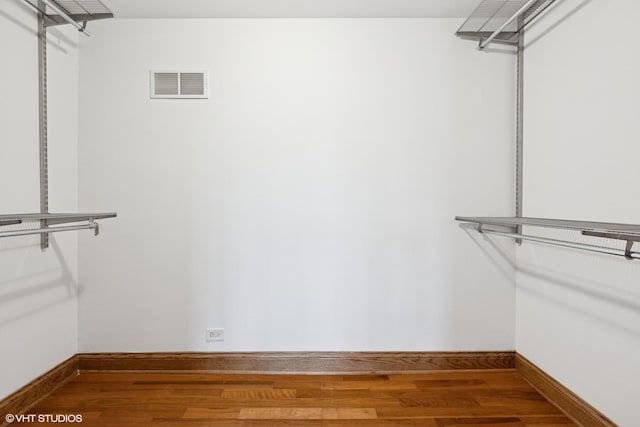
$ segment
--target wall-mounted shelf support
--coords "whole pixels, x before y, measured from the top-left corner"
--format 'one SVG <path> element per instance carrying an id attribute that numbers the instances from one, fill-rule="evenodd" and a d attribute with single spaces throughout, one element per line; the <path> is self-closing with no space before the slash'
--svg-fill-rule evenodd
<path id="1" fill-rule="evenodd" d="M 39 70 L 38 74 L 39 94 L 39 159 L 40 195 L 40 212 L 44 214 L 49 213 L 48 194 L 48 151 L 47 94 L 47 29 L 45 23 L 46 15 L 42 12 L 38 12 L 38 62 Z M 41 249 L 46 250 L 49 245 L 49 234 L 41 234 Z M 48 226 L 44 220 L 41 223 L 41 228 L 45 228 Z M 44 9 L 44 3 L 40 1 L 36 4 Z"/>
<path id="2" fill-rule="evenodd" d="M 39 113 L 39 160 L 40 182 L 40 214 L 10 215 L 0 215 L 0 227 L 20 224 L 24 221 L 40 221 L 40 227 L 35 229 L 11 231 L 0 231 L 0 237 L 5 237 L 32 234 L 41 234 L 41 249 L 46 250 L 49 246 L 49 235 L 53 232 L 87 229 L 93 229 L 97 236 L 98 226 L 93 219 L 116 217 L 116 213 L 110 214 L 49 214 L 48 151 L 47 95 L 47 27 L 65 24 L 71 24 L 84 34 L 89 35 L 86 30 L 87 22 L 99 19 L 114 18 L 113 13 L 99 0 L 23 0 L 27 4 L 37 11 L 38 15 Z M 65 227 L 48 227 L 53 224 L 88 221 L 88 224 Z"/>
<path id="3" fill-rule="evenodd" d="M 483 0 L 456 33 L 460 38 L 478 41 L 479 49 L 483 50 L 492 43 L 501 43 L 517 47 L 516 74 L 516 122 L 515 209 L 516 217 L 523 217 L 523 204 L 524 128 L 524 36 L 525 28 L 550 6 L 556 0 Z M 517 233 L 522 234 L 522 228 L 518 225 Z M 516 243 L 521 243 L 519 238 Z"/>
<path id="4" fill-rule="evenodd" d="M 515 218 L 523 218 L 524 140 L 524 62 L 525 42 L 524 38 L 525 28 L 553 4 L 556 0 L 483 0 L 470 16 L 457 31 L 456 35 L 462 38 L 477 41 L 479 49 L 483 50 L 493 43 L 500 43 L 516 47 L 516 100 L 515 169 Z M 514 223 L 510 234 L 515 237 L 518 245 L 525 239 L 522 230 L 523 223 Z M 478 231 L 482 231 L 481 223 Z"/>
<path id="5" fill-rule="evenodd" d="M 565 220 L 515 217 L 455 217 L 457 221 L 477 224 L 477 230 L 483 234 L 494 235 L 512 238 L 518 240 L 529 241 L 587 251 L 624 257 L 630 260 L 640 259 L 640 253 L 632 250 L 635 242 L 640 242 L 640 225 Z M 582 235 L 627 241 L 625 249 L 618 249 L 581 243 L 523 234 L 517 230 L 522 226 L 526 226 L 580 231 Z M 491 226 L 506 227 L 508 231 L 492 229 Z"/>

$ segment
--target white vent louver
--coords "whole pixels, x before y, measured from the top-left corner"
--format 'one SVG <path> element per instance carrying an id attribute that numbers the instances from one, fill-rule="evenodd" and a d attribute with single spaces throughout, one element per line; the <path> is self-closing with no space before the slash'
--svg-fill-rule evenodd
<path id="1" fill-rule="evenodd" d="M 150 73 L 150 84 L 151 90 L 150 94 L 151 98 L 181 98 L 194 99 L 208 98 L 208 72 L 205 70 L 152 70 Z"/>

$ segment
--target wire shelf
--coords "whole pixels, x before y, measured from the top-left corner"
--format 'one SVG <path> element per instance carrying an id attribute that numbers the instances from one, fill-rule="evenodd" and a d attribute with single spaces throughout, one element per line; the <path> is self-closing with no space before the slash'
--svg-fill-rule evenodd
<path id="1" fill-rule="evenodd" d="M 456 220 L 464 222 L 512 227 L 523 225 L 534 226 L 548 228 L 554 228 L 583 231 L 594 233 L 601 233 L 625 235 L 630 235 L 640 237 L 640 225 L 615 223 L 583 221 L 538 218 L 518 217 L 465 217 L 457 216 Z"/>
<path id="2" fill-rule="evenodd" d="M 54 0 L 52 2 L 69 15 L 79 15 L 86 14 L 91 15 L 107 13 L 112 13 L 100 0 Z M 45 5 L 44 13 L 48 15 L 54 15 L 57 13 L 49 7 Z M 38 0 L 28 0 L 33 6 L 38 7 Z"/>
<path id="3" fill-rule="evenodd" d="M 109 9 L 101 0 L 49 0 L 55 7 L 72 19 L 77 22 L 84 22 L 101 19 L 113 18 L 114 14 Z M 41 1 L 35 0 L 24 0 L 30 5 L 45 15 L 47 19 L 47 26 L 58 25 L 68 23 L 55 9 Z"/>
<path id="4" fill-rule="evenodd" d="M 116 217 L 117 213 L 76 213 L 72 214 L 66 213 L 30 213 L 28 214 L 18 214 L 0 215 L 0 238 L 39 234 L 43 236 L 47 236 L 51 233 L 79 230 L 93 230 L 96 237 L 99 232 L 99 224 L 95 222 L 96 220 Z M 26 229 L 13 229 L 13 226 L 35 222 L 40 223 L 39 227 Z M 67 225 L 60 226 L 60 224 L 73 224 Z"/>
<path id="5" fill-rule="evenodd" d="M 458 221 L 477 224 L 478 231 L 482 233 L 513 238 L 519 241 L 523 240 L 581 250 L 625 257 L 628 261 L 640 259 L 640 252 L 632 250 L 634 245 L 640 242 L 640 225 L 584 221 L 564 220 L 540 218 L 508 217 L 458 217 L 454 218 Z M 618 249 L 563 240 L 553 239 L 532 235 L 526 235 L 517 230 L 523 225 L 527 226 L 580 231 L 582 235 L 609 239 L 626 241 L 626 249 Z M 495 226 L 507 228 L 507 231 L 494 229 Z"/>
<path id="6" fill-rule="evenodd" d="M 112 212 L 110 213 L 50 213 L 46 214 L 40 213 L 16 214 L 8 214 L 0 215 L 0 226 L 4 226 L 20 224 L 24 222 L 32 222 L 45 221 L 47 225 L 90 221 L 117 217 L 116 213 Z"/>
<path id="7" fill-rule="evenodd" d="M 472 14 L 457 31 L 456 33 L 460 38 L 475 40 L 482 42 L 491 36 L 496 31 L 501 30 L 495 37 L 494 41 L 499 43 L 508 44 L 517 44 L 517 35 L 523 29 L 552 4 L 556 0 L 539 0 L 532 3 L 529 7 L 524 7 L 530 2 L 527 0 L 483 0 L 481 4 L 476 8 Z M 522 8 L 525 8 L 516 19 L 512 19 Z"/>

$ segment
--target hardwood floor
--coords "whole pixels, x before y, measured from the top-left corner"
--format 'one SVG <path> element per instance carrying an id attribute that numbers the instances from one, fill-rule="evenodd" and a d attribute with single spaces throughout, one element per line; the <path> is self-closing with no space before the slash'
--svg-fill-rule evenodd
<path id="1" fill-rule="evenodd" d="M 423 426 L 427 427 L 484 426 L 560 426 L 565 427 L 575 425 L 553 405 L 547 401 L 513 370 L 441 371 L 424 374 L 398 375 L 233 375 L 187 373 L 103 372 L 84 372 L 67 383 L 27 412 L 27 414 L 82 414 L 82 426 L 189 426 L 333 426 Z"/>

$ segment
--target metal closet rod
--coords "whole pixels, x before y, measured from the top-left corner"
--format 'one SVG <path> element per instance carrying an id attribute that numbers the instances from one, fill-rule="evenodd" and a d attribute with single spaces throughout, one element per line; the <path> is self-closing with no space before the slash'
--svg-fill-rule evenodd
<path id="1" fill-rule="evenodd" d="M 57 232 L 78 230 L 93 229 L 95 234 L 98 235 L 99 231 L 99 227 L 97 223 L 90 223 L 90 224 L 71 226 L 53 227 L 33 229 L 20 230 L 12 231 L 4 231 L 0 232 L 0 237 L 10 237 L 27 235 L 40 234 L 45 234 Z"/>
<path id="2" fill-rule="evenodd" d="M 86 26 L 82 25 L 69 16 L 66 12 L 61 9 L 49 0 L 40 0 L 47 6 L 57 14 L 69 23 L 78 29 L 78 31 L 89 37 L 90 33 L 86 31 Z"/>
<path id="3" fill-rule="evenodd" d="M 624 257 L 631 260 L 636 259 L 640 259 L 640 253 L 619 249 L 609 248 L 593 245 L 584 244 L 554 239 L 532 236 L 515 233 L 510 233 L 491 230 L 479 229 L 480 233 L 500 236 L 546 244 L 570 248 L 580 250 Z"/>
<path id="4" fill-rule="evenodd" d="M 522 6 L 518 11 L 505 22 L 484 41 L 480 42 L 479 46 L 480 50 L 485 48 L 510 24 L 517 18 L 522 14 L 538 0 L 530 0 Z"/>

